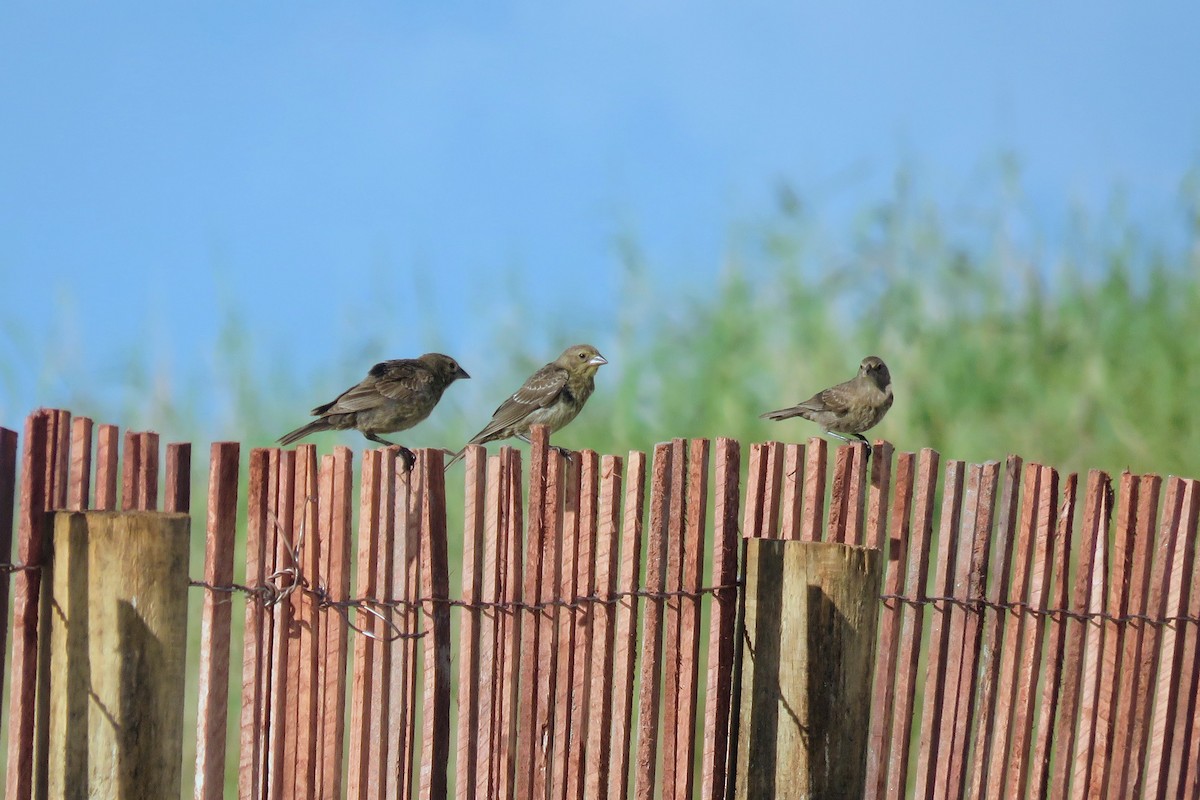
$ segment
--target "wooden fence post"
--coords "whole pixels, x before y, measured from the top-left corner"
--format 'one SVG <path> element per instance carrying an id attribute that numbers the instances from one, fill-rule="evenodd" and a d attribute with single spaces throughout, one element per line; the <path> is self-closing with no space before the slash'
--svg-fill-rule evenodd
<path id="1" fill-rule="evenodd" d="M 871 692 L 882 563 L 879 551 L 833 543 L 747 539 L 745 613 L 736 787 L 737 800 L 784 798 L 860 799 L 864 792 Z"/>
<path id="2" fill-rule="evenodd" d="M 50 608 L 52 680 L 50 694 L 49 798 L 101 797 L 179 797 L 181 790 L 184 676 L 188 592 L 189 516 L 151 512 L 58 512 L 55 517 Z"/>

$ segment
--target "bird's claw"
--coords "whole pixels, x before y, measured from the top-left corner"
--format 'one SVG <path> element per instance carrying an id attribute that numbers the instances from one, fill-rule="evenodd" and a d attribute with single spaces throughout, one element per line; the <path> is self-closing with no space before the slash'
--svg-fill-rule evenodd
<path id="1" fill-rule="evenodd" d="M 554 445 L 548 445 L 556 451 L 569 462 L 573 462 L 574 458 L 574 453 L 570 449 Z"/>

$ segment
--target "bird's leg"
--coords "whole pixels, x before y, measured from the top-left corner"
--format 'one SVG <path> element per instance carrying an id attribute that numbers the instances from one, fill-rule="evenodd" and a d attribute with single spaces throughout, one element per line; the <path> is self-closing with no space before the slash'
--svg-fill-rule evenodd
<path id="1" fill-rule="evenodd" d="M 569 462 L 573 462 L 574 454 L 570 449 L 554 445 L 548 445 L 556 451 Z"/>
<path id="2" fill-rule="evenodd" d="M 871 457 L 873 449 L 871 443 L 865 437 L 860 434 L 854 434 L 857 440 L 861 441 L 865 445 L 866 449 L 866 454 L 868 459 Z"/>
<path id="3" fill-rule="evenodd" d="M 387 447 L 395 446 L 395 443 L 386 440 L 375 434 L 364 432 L 363 435 L 369 440 Z"/>
<path id="4" fill-rule="evenodd" d="M 400 454 L 406 462 L 406 471 L 411 471 L 415 465 L 416 457 L 415 453 L 402 445 L 394 445 L 399 448 Z"/>

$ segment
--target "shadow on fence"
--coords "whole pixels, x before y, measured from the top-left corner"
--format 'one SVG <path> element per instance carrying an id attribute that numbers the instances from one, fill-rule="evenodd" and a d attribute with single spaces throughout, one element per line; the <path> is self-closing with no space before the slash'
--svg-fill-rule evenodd
<path id="1" fill-rule="evenodd" d="M 881 586 L 866 600 L 872 640 L 851 658 L 870 693 L 870 722 L 859 723 L 861 765 L 853 771 L 867 798 L 1200 797 L 1200 571 L 1195 562 L 1200 494 L 1195 480 L 1121 474 L 1115 495 L 1109 475 L 1091 471 L 1077 515 L 1077 478 L 1011 456 L 1002 464 L 944 463 L 934 450 L 898 454 L 879 441 L 869 462 L 861 445 L 838 447 L 831 474 L 827 442 L 752 444 L 743 469 L 740 444 L 732 439 L 673 441 L 623 458 L 584 451 L 567 461 L 537 436 L 526 483 L 519 451 L 467 450 L 462 564 L 448 564 L 443 453 L 426 449 L 410 473 L 394 448 L 363 452 L 357 492 L 351 451 L 341 446 L 319 460 L 314 447 L 252 450 L 244 481 L 236 442 L 211 446 L 204 574 L 190 581 L 201 615 L 195 797 L 222 797 L 234 771 L 240 797 L 426 797 L 495 798 L 754 797 L 743 779 L 755 763 L 737 736 L 753 704 L 741 689 L 759 667 L 747 663 L 739 564 L 748 538 L 830 542 L 884 552 Z M 58 411 L 38 411 L 26 422 L 18 495 L 17 433 L 0 429 L 0 665 L 10 673 L 6 798 L 30 798 L 55 781 L 51 762 L 53 705 L 49 557 L 57 510 L 155 510 L 174 511 L 189 511 L 190 444 L 170 444 L 160 470 L 157 434 L 127 433 Z M 818 670 L 821 654 L 780 653 L 774 674 L 813 673 L 818 687 L 851 680 Z M 834 607 L 823 589 L 807 613 L 830 618 L 853 641 L 853 598 Z M 242 681 L 230 702 L 231 629 L 233 612 L 244 614 Z M 247 498 L 244 584 L 233 583 L 239 495 Z M 239 741 L 225 741 L 230 712 L 239 718 Z M 11 553 L 14 497 L 18 497 L 16 552 Z"/>

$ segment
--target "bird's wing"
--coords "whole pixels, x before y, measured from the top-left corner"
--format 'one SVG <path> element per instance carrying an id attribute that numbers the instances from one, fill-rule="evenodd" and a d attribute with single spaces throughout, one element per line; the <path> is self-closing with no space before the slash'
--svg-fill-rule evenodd
<path id="1" fill-rule="evenodd" d="M 837 413 L 848 411 L 852 405 L 854 395 L 852 382 L 848 381 L 826 389 L 818 393 L 808 400 L 798 405 L 812 411 L 825 411 Z"/>
<path id="2" fill-rule="evenodd" d="M 522 387 L 496 409 L 490 422 L 472 441 L 482 440 L 488 436 L 520 422 L 532 411 L 549 406 L 557 399 L 567 382 L 568 372 L 552 363 L 541 368 L 530 377 Z"/>
<path id="3" fill-rule="evenodd" d="M 313 410 L 314 415 L 349 413 L 378 407 L 385 399 L 397 399 L 420 389 L 423 382 L 428 382 L 432 376 L 424 365 L 413 358 L 381 362 L 374 365 L 363 380 L 340 395 L 331 403 Z"/>

